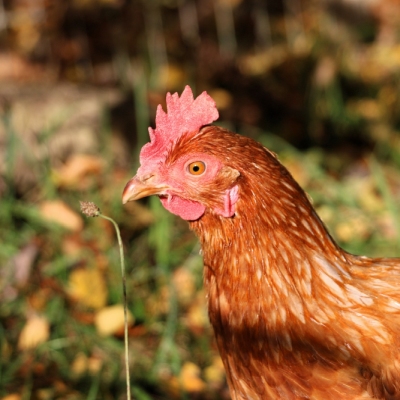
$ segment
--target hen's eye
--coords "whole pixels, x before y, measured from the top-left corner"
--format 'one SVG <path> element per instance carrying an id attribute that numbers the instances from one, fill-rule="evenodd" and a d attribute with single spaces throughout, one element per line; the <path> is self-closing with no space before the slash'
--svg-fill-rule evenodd
<path id="1" fill-rule="evenodd" d="M 203 174 L 206 168 L 206 166 L 204 162 L 200 161 L 195 161 L 197 162 L 193 162 L 188 165 L 188 170 L 190 174 L 195 175 L 199 175 Z"/>

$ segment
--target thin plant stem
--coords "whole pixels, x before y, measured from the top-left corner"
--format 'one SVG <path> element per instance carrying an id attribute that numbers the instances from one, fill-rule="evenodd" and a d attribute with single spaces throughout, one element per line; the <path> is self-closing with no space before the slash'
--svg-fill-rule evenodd
<path id="1" fill-rule="evenodd" d="M 132 399 L 131 398 L 130 377 L 129 363 L 128 340 L 128 320 L 127 299 L 126 280 L 125 265 L 123 247 L 122 241 L 119 228 L 116 222 L 111 218 L 104 215 L 100 212 L 98 216 L 111 222 L 114 226 L 117 236 L 118 243 L 119 247 L 120 259 L 122 279 L 123 293 L 124 324 L 124 336 L 125 358 L 126 377 L 127 391 L 127 396 L 128 400 Z"/>
<path id="2" fill-rule="evenodd" d="M 116 232 L 119 248 L 120 262 L 122 279 L 123 293 L 124 326 L 124 340 L 126 379 L 127 393 L 127 399 L 130 400 L 132 399 L 131 395 L 130 376 L 129 362 L 128 339 L 128 319 L 127 298 L 126 281 L 125 264 L 123 246 L 121 237 L 120 230 L 117 223 L 113 219 L 102 214 L 100 210 L 94 203 L 90 202 L 84 202 L 80 202 L 81 207 L 81 211 L 86 215 L 90 217 L 100 217 L 109 221 L 113 224 Z"/>

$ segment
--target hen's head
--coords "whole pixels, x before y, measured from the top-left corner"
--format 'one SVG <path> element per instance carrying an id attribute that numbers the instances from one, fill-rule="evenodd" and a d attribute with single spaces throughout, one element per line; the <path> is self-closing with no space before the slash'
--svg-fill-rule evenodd
<path id="1" fill-rule="evenodd" d="M 189 86 L 186 87 L 181 96 L 167 94 L 167 114 L 159 105 L 156 116 L 156 129 L 149 128 L 150 140 L 142 149 L 140 155 L 140 161 L 141 165 L 136 174 L 127 184 L 123 193 L 123 203 L 151 195 L 158 195 L 164 207 L 171 212 L 187 220 L 193 221 L 199 219 L 204 213 L 206 209 L 225 217 L 231 217 L 235 212 L 235 204 L 238 199 L 238 188 L 236 181 L 240 174 L 237 170 L 227 165 L 223 157 L 218 157 L 218 153 L 206 137 L 210 128 L 205 126 L 218 119 L 218 112 L 212 98 L 205 91 L 195 99 Z"/>

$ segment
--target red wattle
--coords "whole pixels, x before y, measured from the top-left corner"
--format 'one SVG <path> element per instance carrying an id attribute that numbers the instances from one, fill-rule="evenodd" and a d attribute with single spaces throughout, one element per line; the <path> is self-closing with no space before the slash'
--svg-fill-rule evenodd
<path id="1" fill-rule="evenodd" d="M 184 199 L 177 196 L 170 196 L 166 197 L 161 197 L 160 199 L 163 205 L 166 209 L 172 213 L 181 217 L 182 219 L 192 221 L 199 219 L 203 215 L 205 211 L 205 206 L 200 203 Z"/>

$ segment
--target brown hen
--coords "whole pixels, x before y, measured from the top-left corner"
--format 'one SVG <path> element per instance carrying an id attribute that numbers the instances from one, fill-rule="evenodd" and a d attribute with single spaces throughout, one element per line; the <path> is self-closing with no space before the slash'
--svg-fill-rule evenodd
<path id="1" fill-rule="evenodd" d="M 187 86 L 180 98 L 177 94 L 167 96 L 168 114 L 158 107 L 155 130 L 150 128 L 151 142 L 144 146 L 140 155 L 141 167 L 124 189 L 123 202 L 156 194 L 167 209 L 187 220 L 201 242 L 204 264 L 204 281 L 207 289 L 209 314 L 225 369 L 232 399 L 400 399 L 400 259 L 381 258 L 377 259 L 351 255 L 340 248 L 331 237 L 313 208 L 307 196 L 274 154 L 255 141 L 210 124 L 219 117 L 213 101 L 205 92 L 195 99 Z"/>

